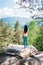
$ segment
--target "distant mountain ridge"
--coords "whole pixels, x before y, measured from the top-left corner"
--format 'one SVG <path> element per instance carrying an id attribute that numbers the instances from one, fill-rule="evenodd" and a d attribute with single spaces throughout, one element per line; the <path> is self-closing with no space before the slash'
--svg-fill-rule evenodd
<path id="1" fill-rule="evenodd" d="M 18 22 L 19 20 L 20 26 L 24 26 L 26 24 L 30 22 L 28 18 L 24 18 L 18 17 L 7 17 L 3 18 L 0 18 L 8 25 L 14 26 L 17 20 Z"/>
<path id="2" fill-rule="evenodd" d="M 0 18 L 0 21 L 2 19 L 5 23 L 7 25 L 12 25 L 10 26 L 14 27 L 16 22 L 19 21 L 20 27 L 22 27 L 23 28 L 26 23 L 28 25 L 31 19 L 27 18 L 15 17 L 6 17 L 4 18 Z M 43 22 L 36 22 L 38 26 L 41 26 L 43 23 Z"/>

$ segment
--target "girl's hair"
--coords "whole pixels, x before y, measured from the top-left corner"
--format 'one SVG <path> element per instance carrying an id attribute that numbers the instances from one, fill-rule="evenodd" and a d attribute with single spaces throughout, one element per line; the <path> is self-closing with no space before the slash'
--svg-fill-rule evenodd
<path id="1" fill-rule="evenodd" d="M 24 27 L 24 32 L 25 34 L 28 30 L 28 28 L 26 24 Z"/>

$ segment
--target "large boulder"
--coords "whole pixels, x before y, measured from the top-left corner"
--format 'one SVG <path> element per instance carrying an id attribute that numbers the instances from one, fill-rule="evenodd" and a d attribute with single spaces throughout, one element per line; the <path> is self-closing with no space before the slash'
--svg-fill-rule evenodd
<path id="1" fill-rule="evenodd" d="M 31 57 L 28 57 L 24 62 L 25 65 L 43 65 L 43 52 L 39 54 Z"/>
<path id="2" fill-rule="evenodd" d="M 19 53 L 23 48 L 23 45 L 19 45 L 9 44 L 5 50 L 4 51 L 5 54 L 15 55 L 15 53 Z"/>
<path id="3" fill-rule="evenodd" d="M 40 52 L 33 46 L 31 45 L 23 49 L 19 52 L 20 56 L 24 58 L 30 57 L 32 54 L 34 56 Z"/>
<path id="4" fill-rule="evenodd" d="M 5 54 L 15 55 L 16 53 L 17 55 L 22 57 L 25 58 L 29 57 L 31 55 L 35 55 L 39 52 L 38 51 L 34 46 L 31 46 L 33 45 L 27 46 L 25 49 L 23 45 L 19 45 L 9 44 L 5 51 L 4 50 Z"/>
<path id="5" fill-rule="evenodd" d="M 20 62 L 19 61 L 16 57 L 6 57 L 6 60 L 5 61 L 0 64 L 2 65 L 19 65 Z"/>
<path id="6" fill-rule="evenodd" d="M 5 54 L 17 55 L 15 56 L 9 56 L 5 57 L 5 60 L 0 64 L 3 65 L 43 65 L 43 52 L 39 54 L 39 51 L 33 46 L 32 45 L 28 46 L 27 46 L 25 49 L 23 45 L 17 45 L 12 44 L 8 45 L 8 46 L 5 50 L 5 52 L 4 50 Z M 20 57 L 20 58 L 19 59 L 19 57 Z M 22 57 L 22 58 L 21 59 L 21 57 Z"/>
<path id="7" fill-rule="evenodd" d="M 8 55 L 6 58 L 0 65 L 43 65 L 43 52 L 38 55 L 32 56 L 34 57 L 30 57 L 23 59 L 21 59 L 21 60 L 13 56 L 9 57 Z"/>

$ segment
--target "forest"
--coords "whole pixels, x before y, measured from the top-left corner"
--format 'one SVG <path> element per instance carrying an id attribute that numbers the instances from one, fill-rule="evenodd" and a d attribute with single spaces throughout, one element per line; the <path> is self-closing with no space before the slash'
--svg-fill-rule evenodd
<path id="1" fill-rule="evenodd" d="M 20 25 L 19 21 L 16 21 L 16 23 L 14 27 L 13 27 L 10 25 L 6 25 L 4 21 L 2 20 L 0 20 L 0 53 L 1 53 L 5 50 L 3 49 L 7 49 L 5 48 L 10 44 L 14 44 L 23 45 L 23 40 L 22 36 L 23 28 L 20 27 Z M 28 32 L 29 30 L 28 37 L 28 45 L 32 45 L 38 49 L 39 51 L 43 51 L 43 24 L 40 26 L 37 25 L 37 22 L 39 21 L 35 20 L 31 20 L 29 24 L 28 25 Z M 42 21 L 43 23 L 43 20 L 40 20 L 40 23 Z"/>

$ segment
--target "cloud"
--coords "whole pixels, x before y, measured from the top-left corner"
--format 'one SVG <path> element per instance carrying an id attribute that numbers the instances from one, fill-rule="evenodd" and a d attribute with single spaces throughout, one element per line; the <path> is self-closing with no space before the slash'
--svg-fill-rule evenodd
<path id="1" fill-rule="evenodd" d="M 20 2 L 20 0 L 14 0 L 14 16 L 19 17 L 23 17 L 30 18 L 30 16 L 31 14 L 23 8 L 21 8 L 21 6 L 17 4 L 16 3 L 16 2 Z M 28 4 L 27 2 L 26 6 L 30 5 Z M 22 3 L 22 5 L 23 5 L 23 4 Z"/>
<path id="2" fill-rule="evenodd" d="M 16 11 L 15 12 L 15 16 L 24 17 L 29 18 L 35 15 L 39 15 L 38 16 L 42 13 L 37 10 L 35 11 L 36 10 L 32 10 L 32 12 L 30 12 L 31 10 L 29 8 L 27 12 L 26 9 L 27 8 L 20 8 L 20 5 L 16 4 L 16 2 L 20 2 L 20 0 L 14 0 L 14 6 L 15 4 L 14 8 Z M 30 4 L 27 2 L 25 6 L 28 7 L 29 7 Z M 22 6 L 24 6 L 25 2 L 24 3 L 23 1 Z"/>
<path id="3" fill-rule="evenodd" d="M 14 2 L 14 4 L 12 8 L 9 8 L 9 6 L 6 7 L 5 5 L 5 7 L 0 9 L 0 18 L 5 17 L 13 17 L 11 16 L 17 17 L 21 17 L 30 18 L 31 16 L 38 15 L 39 16 L 43 14 L 43 10 L 41 13 L 41 11 L 37 11 L 33 10 L 32 11 L 28 8 L 27 9 L 25 8 L 20 8 L 20 5 L 16 4 L 16 2 L 20 2 L 20 0 L 13 0 L 12 3 Z M 27 8 L 29 5 L 28 1 L 27 4 L 25 5 Z M 21 4 L 24 5 L 24 3 Z M 10 3 L 9 4 L 10 6 Z M 12 7 L 12 4 L 11 5 Z"/>
<path id="4" fill-rule="evenodd" d="M 7 17 L 13 17 L 11 16 L 18 17 L 23 17 L 30 18 L 30 13 L 25 11 L 26 10 L 22 9 L 14 8 L 15 9 L 6 7 L 5 8 L 1 8 L 0 11 L 0 18 Z"/>
<path id="5" fill-rule="evenodd" d="M 14 0 L 14 2 L 20 2 L 20 0 Z"/>
<path id="6" fill-rule="evenodd" d="M 0 11 L 0 18 L 11 16 L 14 16 L 14 10 L 12 8 L 4 7 L 6 8 L 1 8 Z"/>
<path id="7" fill-rule="evenodd" d="M 31 15 L 32 14 L 23 9 L 15 9 L 16 11 L 15 12 L 15 16 L 21 17 L 30 18 Z"/>
<path id="8" fill-rule="evenodd" d="M 24 18 L 22 17 L 28 18 L 32 18 L 30 17 L 36 15 L 41 16 L 43 14 L 43 10 L 42 12 L 40 11 L 32 11 L 32 13 L 30 13 L 30 10 L 26 11 L 25 9 L 21 8 L 22 9 L 16 8 L 12 8 L 4 7 L 6 8 L 1 8 L 0 11 L 0 18 L 7 17 L 14 17 L 12 16 L 17 17 L 21 17 Z"/>
<path id="9" fill-rule="evenodd" d="M 42 16 L 43 15 L 43 11 L 33 11 L 33 15 Z"/>
<path id="10" fill-rule="evenodd" d="M 29 4 L 28 0 L 26 1 L 28 2 L 24 1 L 23 3 L 23 0 L 22 0 L 22 4 L 20 0 L 14 0 L 14 4 L 17 6 L 14 7 L 20 8 L 21 7 L 25 7 L 23 6 L 28 7 L 29 7 L 30 3 Z M 17 5 L 17 3 L 18 3 L 18 4 Z M 20 4 L 21 4 L 21 5 L 20 6 Z"/>
<path id="11" fill-rule="evenodd" d="M 3 12 L 2 14 L 2 9 L 0 9 L 0 17 L 1 19 Z"/>

